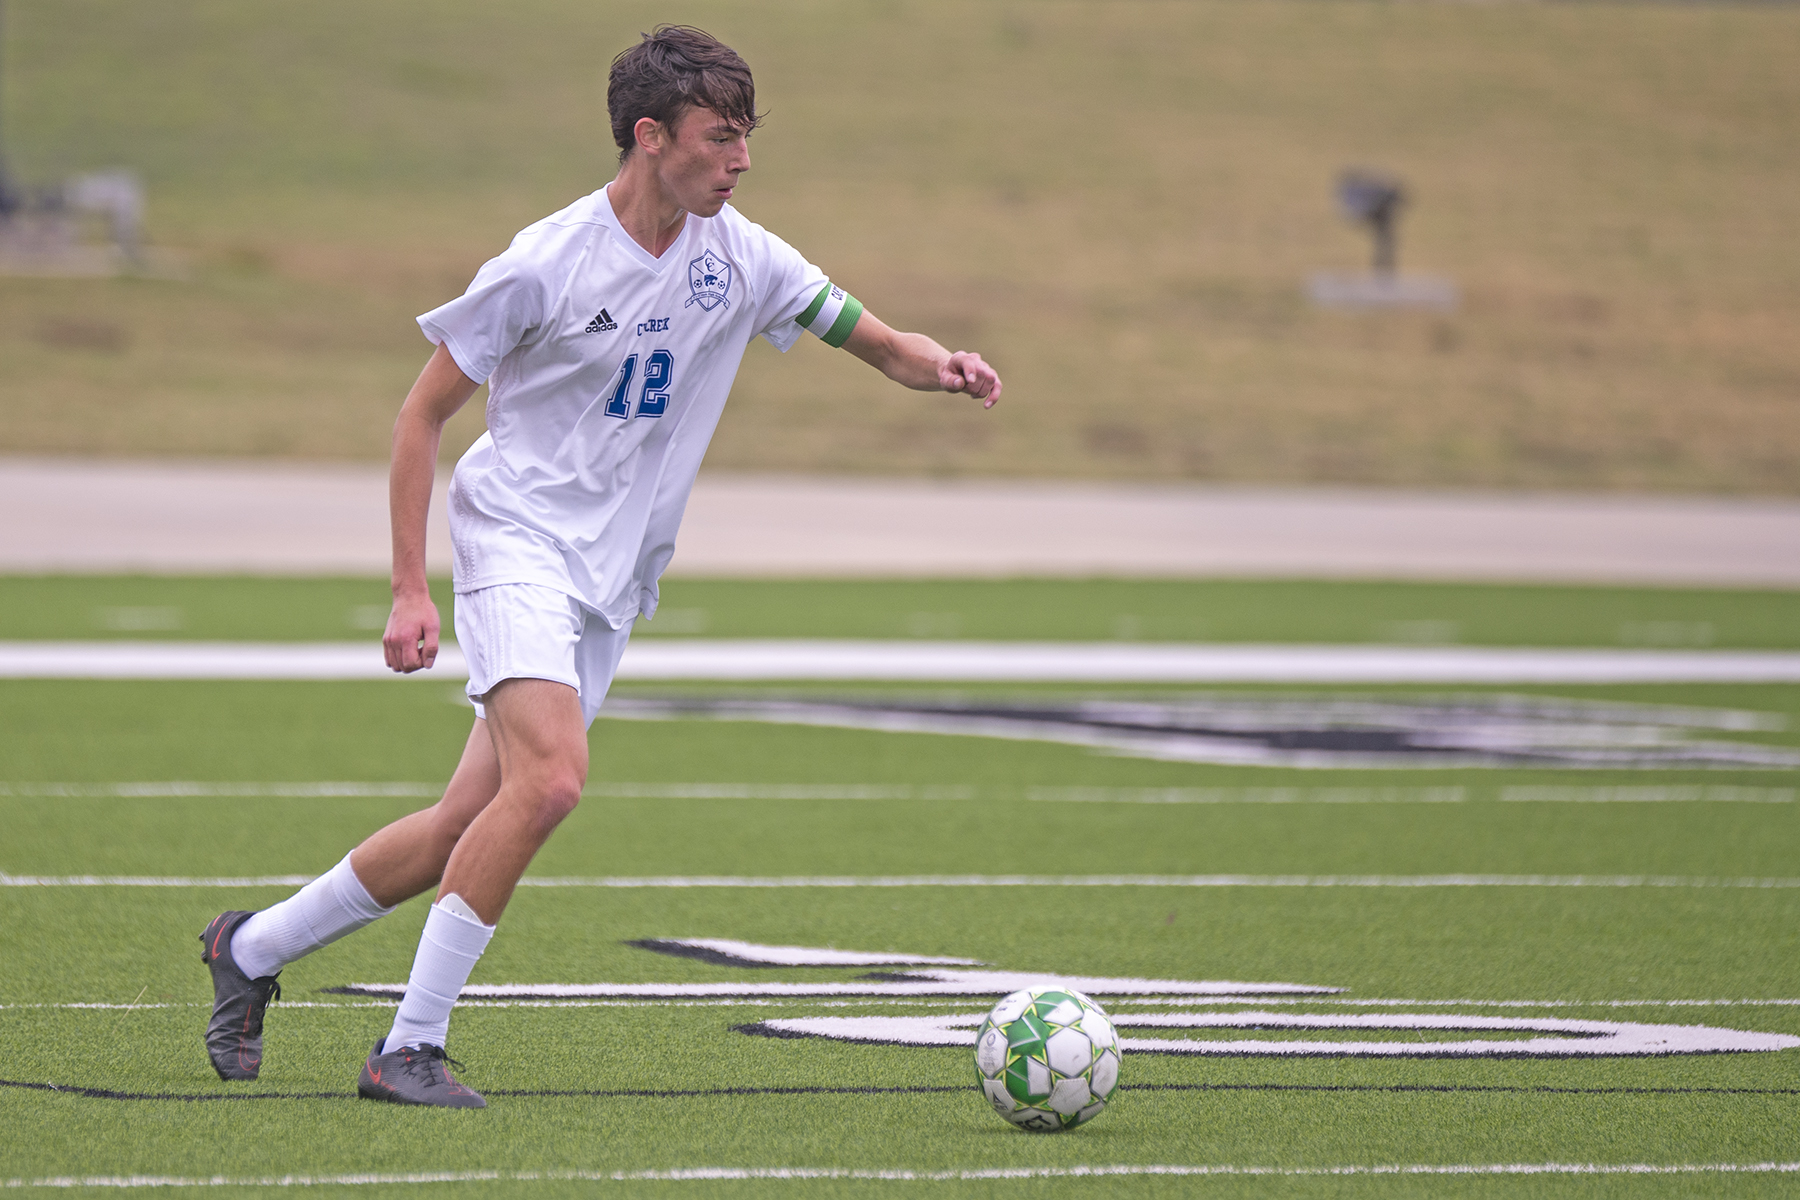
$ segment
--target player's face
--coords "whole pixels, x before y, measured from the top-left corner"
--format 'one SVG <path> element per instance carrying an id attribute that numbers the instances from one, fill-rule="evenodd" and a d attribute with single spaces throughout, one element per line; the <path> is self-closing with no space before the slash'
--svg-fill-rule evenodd
<path id="1" fill-rule="evenodd" d="M 747 144 L 749 130 L 705 108 L 696 106 L 686 110 L 675 123 L 674 134 L 659 162 L 660 181 L 682 210 L 704 217 L 714 217 L 732 197 L 739 175 L 751 167 Z"/>

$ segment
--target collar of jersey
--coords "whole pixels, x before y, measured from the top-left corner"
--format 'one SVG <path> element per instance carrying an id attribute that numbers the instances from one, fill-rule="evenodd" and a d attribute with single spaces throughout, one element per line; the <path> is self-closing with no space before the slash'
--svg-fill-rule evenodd
<path id="1" fill-rule="evenodd" d="M 662 274 L 676 257 L 675 249 L 685 237 L 691 227 L 685 221 L 680 234 L 659 259 L 646 250 L 624 229 L 611 204 L 610 183 L 601 189 L 600 203 L 597 207 L 601 222 L 614 232 L 616 239 L 628 255 L 648 270 L 658 275 Z M 696 219 L 690 212 L 687 219 L 691 221 Z"/>

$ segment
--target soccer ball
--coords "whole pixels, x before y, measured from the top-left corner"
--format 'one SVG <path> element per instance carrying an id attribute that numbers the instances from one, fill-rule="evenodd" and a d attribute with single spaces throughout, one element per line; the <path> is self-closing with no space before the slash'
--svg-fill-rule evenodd
<path id="1" fill-rule="evenodd" d="M 1077 1127 L 1100 1113 L 1117 1086 L 1120 1060 L 1117 1035 L 1104 1010 L 1090 998 L 1072 989 L 1050 986 L 1021 990 L 1002 999 L 991 1011 L 978 1030 L 975 1053 L 978 1085 L 998 1113 L 1017 1127 L 1036 1132 L 1056 1132 Z"/>

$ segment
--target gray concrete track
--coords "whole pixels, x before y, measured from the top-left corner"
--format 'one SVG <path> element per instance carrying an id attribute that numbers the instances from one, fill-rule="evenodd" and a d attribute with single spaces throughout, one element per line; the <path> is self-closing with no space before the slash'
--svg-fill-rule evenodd
<path id="1" fill-rule="evenodd" d="M 672 571 L 693 576 L 813 576 L 978 577 L 1036 575 L 1339 577 L 1800 587 L 1800 500 L 1242 487 L 755 476 L 704 473 L 690 504 Z M 0 458 L 0 571 L 338 573 L 383 575 L 389 570 L 385 469 L 378 465 L 235 461 L 194 462 Z M 441 479 L 429 539 L 434 568 L 448 571 L 449 552 Z"/>

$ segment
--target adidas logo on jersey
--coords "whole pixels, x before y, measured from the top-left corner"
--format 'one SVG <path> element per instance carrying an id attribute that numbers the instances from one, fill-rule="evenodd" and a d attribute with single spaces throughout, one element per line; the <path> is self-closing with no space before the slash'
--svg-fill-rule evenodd
<path id="1" fill-rule="evenodd" d="M 617 329 L 618 325 L 604 308 L 603 308 L 584 329 L 585 333 L 609 332 Z"/>

